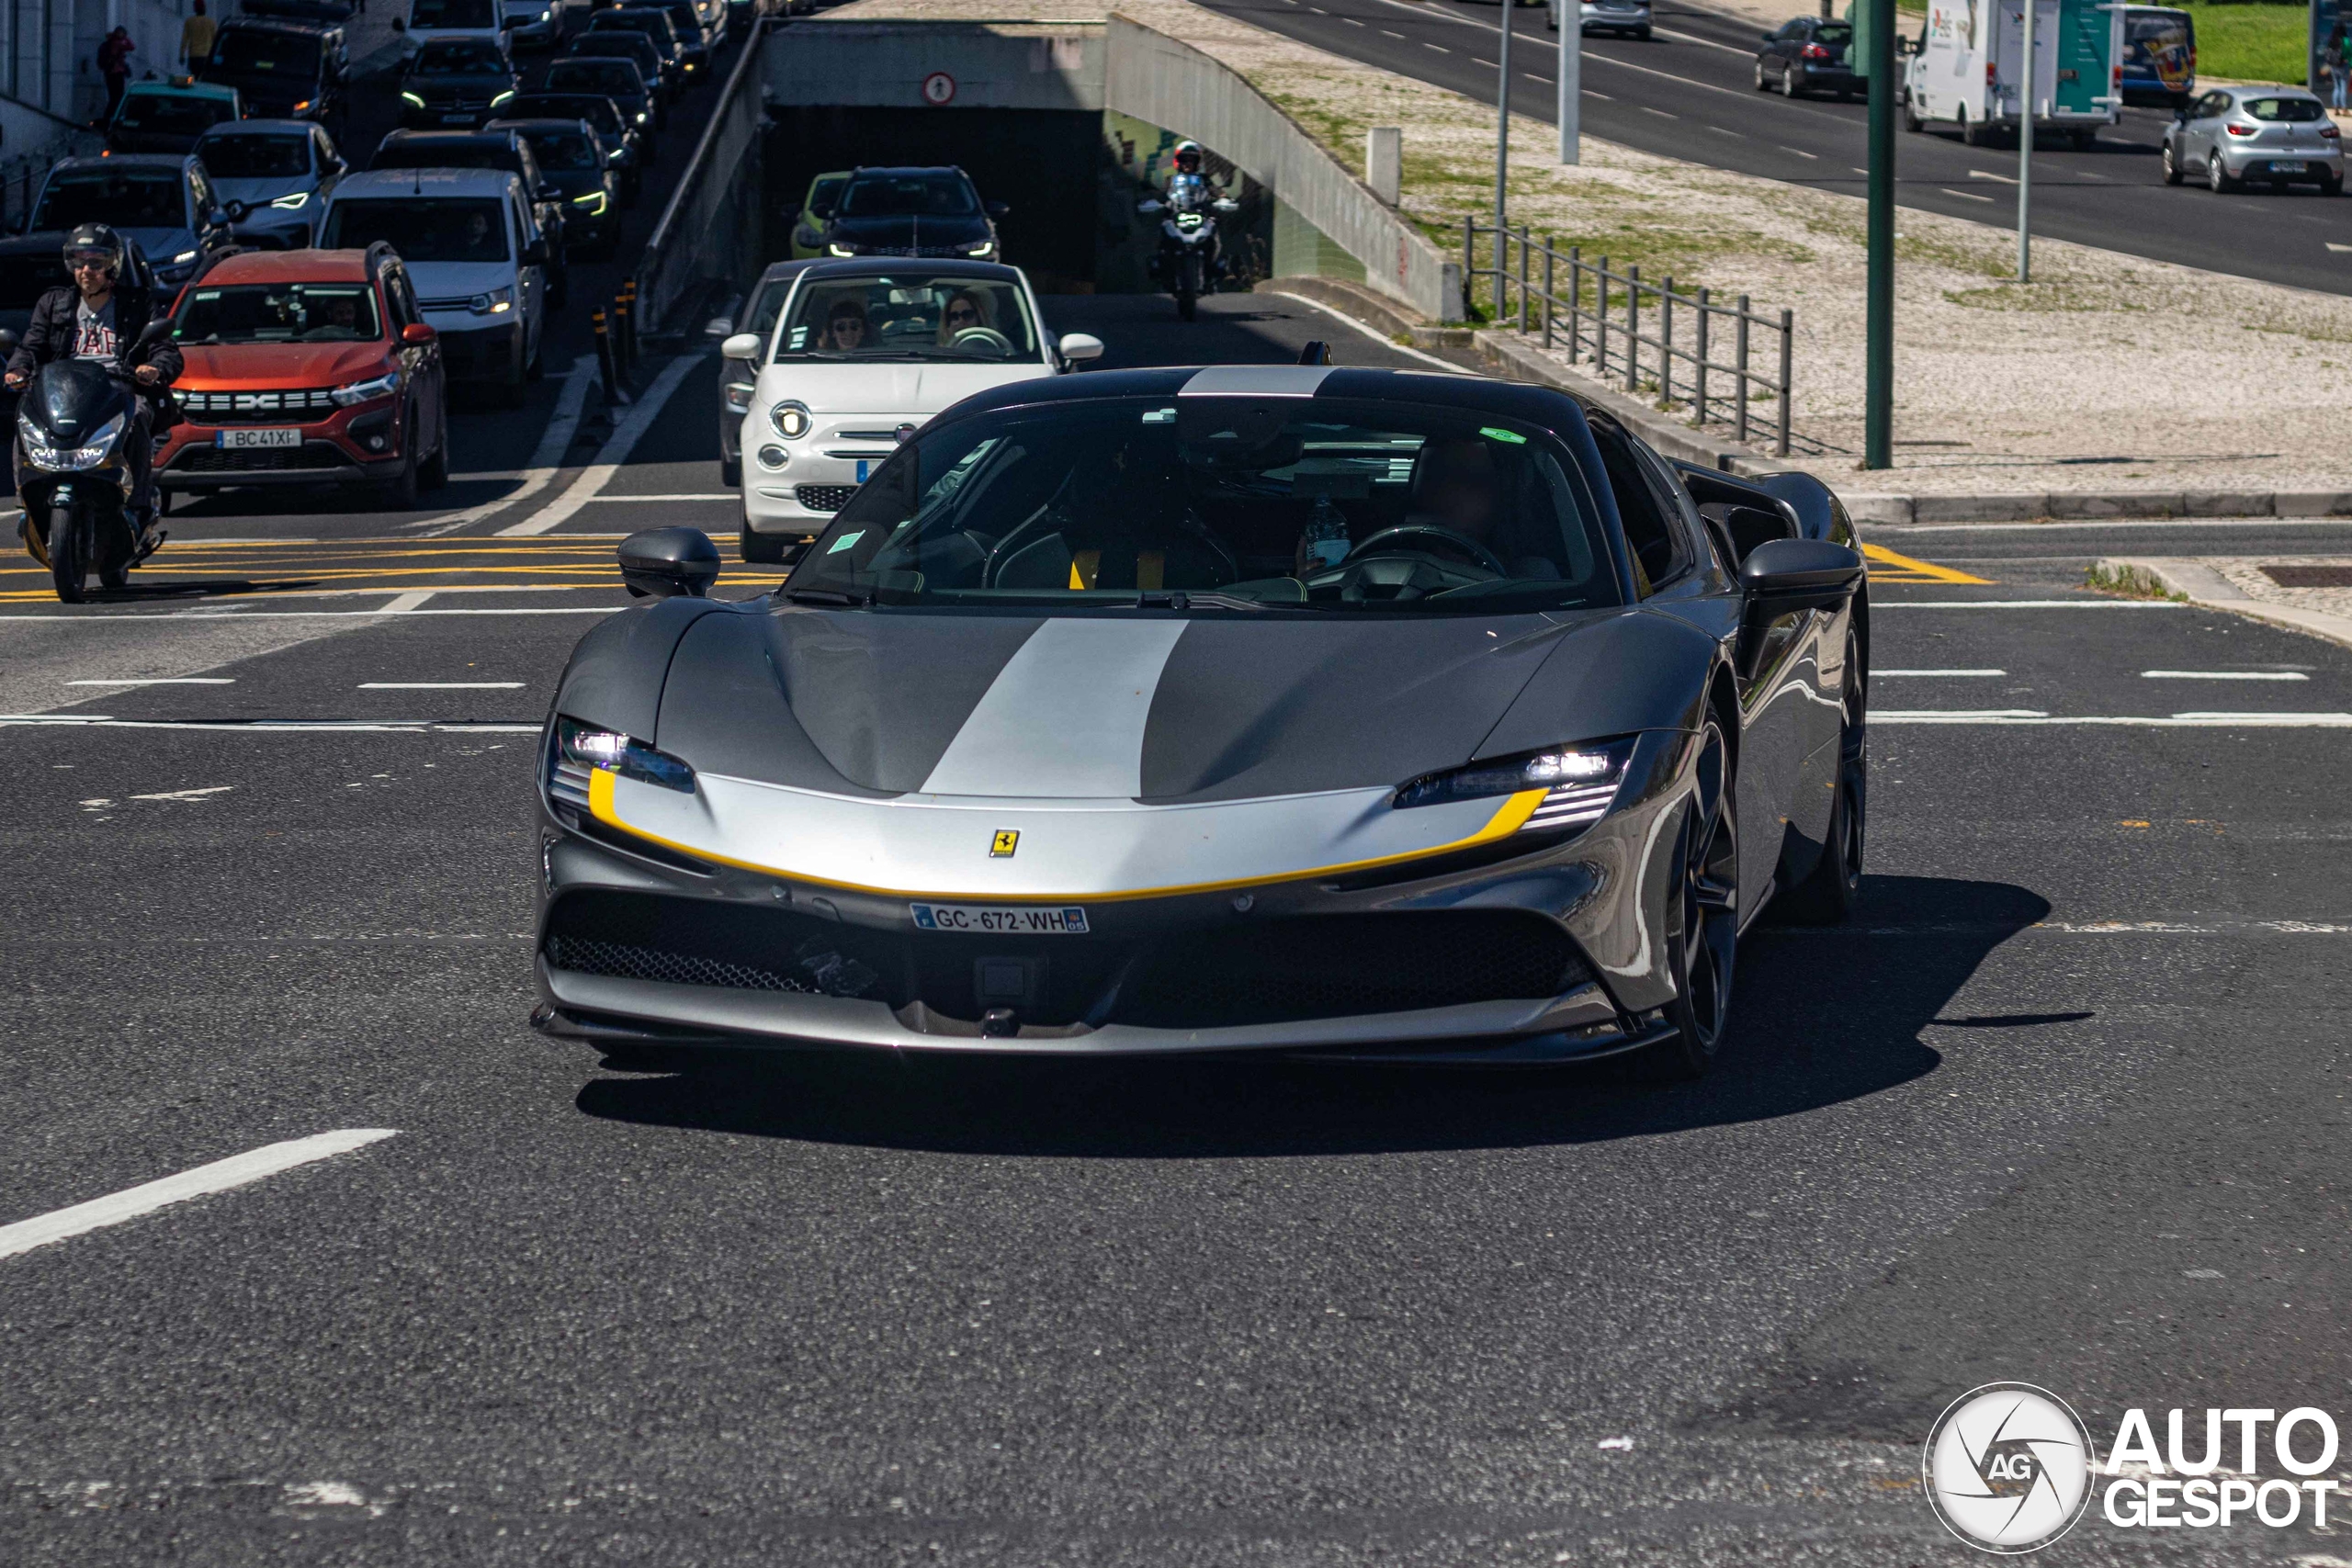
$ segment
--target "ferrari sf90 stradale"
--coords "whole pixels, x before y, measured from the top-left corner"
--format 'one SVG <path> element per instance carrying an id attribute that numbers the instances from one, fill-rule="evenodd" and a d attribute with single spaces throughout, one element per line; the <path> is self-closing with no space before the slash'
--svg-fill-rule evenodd
<path id="1" fill-rule="evenodd" d="M 1802 474 L 1747 480 L 1668 462 L 1608 415 L 1555 390 L 1465 377 L 1302 366 L 1143 370 L 1023 381 L 967 399 L 917 433 L 856 491 L 774 595 L 739 604 L 704 598 L 718 556 L 698 533 L 660 529 L 622 546 L 624 576 L 655 598 L 590 632 L 565 673 L 544 740 L 537 1024 L 621 1055 L 705 1043 L 1083 1055 L 1247 1051 L 1461 1063 L 1539 1063 L 1639 1051 L 1669 1076 L 1703 1072 L 1722 1039 L 1740 931 L 1777 897 L 1802 918 L 1838 919 L 1858 889 L 1865 820 L 1868 604 L 1852 527 L 1831 492 Z"/>

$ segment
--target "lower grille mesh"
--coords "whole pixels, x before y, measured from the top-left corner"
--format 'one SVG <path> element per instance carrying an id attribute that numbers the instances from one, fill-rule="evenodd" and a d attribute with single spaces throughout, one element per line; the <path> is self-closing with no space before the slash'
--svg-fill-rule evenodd
<path id="1" fill-rule="evenodd" d="M 582 974 L 668 983 L 780 992 L 814 993 L 818 987 L 769 969 L 707 957 L 614 942 L 557 935 L 548 941 L 548 959 L 554 967 Z"/>
<path id="2" fill-rule="evenodd" d="M 796 486 L 796 496 L 802 507 L 813 512 L 832 513 L 845 507 L 857 490 L 856 485 L 805 483 Z"/>

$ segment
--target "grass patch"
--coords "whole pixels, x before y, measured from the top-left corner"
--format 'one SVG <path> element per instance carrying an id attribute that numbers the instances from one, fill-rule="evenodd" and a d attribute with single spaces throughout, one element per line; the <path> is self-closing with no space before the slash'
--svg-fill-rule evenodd
<path id="1" fill-rule="evenodd" d="M 1944 299 L 1962 308 L 2009 311 L 2043 312 L 2082 312 L 2145 311 L 2148 304 L 2118 298 L 2111 290 L 2096 289 L 2062 282 L 1944 290 Z"/>
<path id="2" fill-rule="evenodd" d="M 2189 596 L 2168 587 L 2156 576 L 2141 567 L 2127 565 L 2113 565 L 2103 561 L 2095 563 L 2086 570 L 2086 586 L 2092 590 L 2120 596 L 2185 603 Z"/>
<path id="3" fill-rule="evenodd" d="M 2191 14 L 2195 29 L 2198 75 L 2303 85 L 2307 73 L 2308 8 L 2297 4 L 2216 4 L 2207 0 L 2165 0 Z"/>

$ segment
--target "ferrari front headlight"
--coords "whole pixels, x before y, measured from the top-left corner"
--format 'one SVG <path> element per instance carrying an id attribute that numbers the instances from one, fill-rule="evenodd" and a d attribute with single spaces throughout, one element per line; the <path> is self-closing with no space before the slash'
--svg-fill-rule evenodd
<path id="1" fill-rule="evenodd" d="M 1540 790 L 1546 792 L 1520 830 L 1535 830 L 1586 825 L 1607 814 L 1632 757 L 1635 739 L 1629 738 L 1573 747 L 1562 747 L 1476 762 L 1455 769 L 1423 775 L 1400 786 L 1391 804 L 1399 810 Z"/>
<path id="2" fill-rule="evenodd" d="M 690 764 L 620 733 L 594 728 L 566 717 L 557 717 L 555 741 L 549 751 L 547 787 L 551 799 L 583 809 L 589 806 L 590 777 L 598 770 L 680 793 L 694 794 L 696 781 Z"/>

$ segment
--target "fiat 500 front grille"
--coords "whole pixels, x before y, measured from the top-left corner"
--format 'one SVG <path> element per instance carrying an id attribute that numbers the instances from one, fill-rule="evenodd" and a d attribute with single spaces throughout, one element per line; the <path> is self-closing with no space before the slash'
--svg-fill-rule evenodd
<path id="1" fill-rule="evenodd" d="M 794 493 L 803 507 L 813 512 L 836 513 L 847 504 L 858 489 L 856 485 L 804 483 L 797 486 Z"/>

